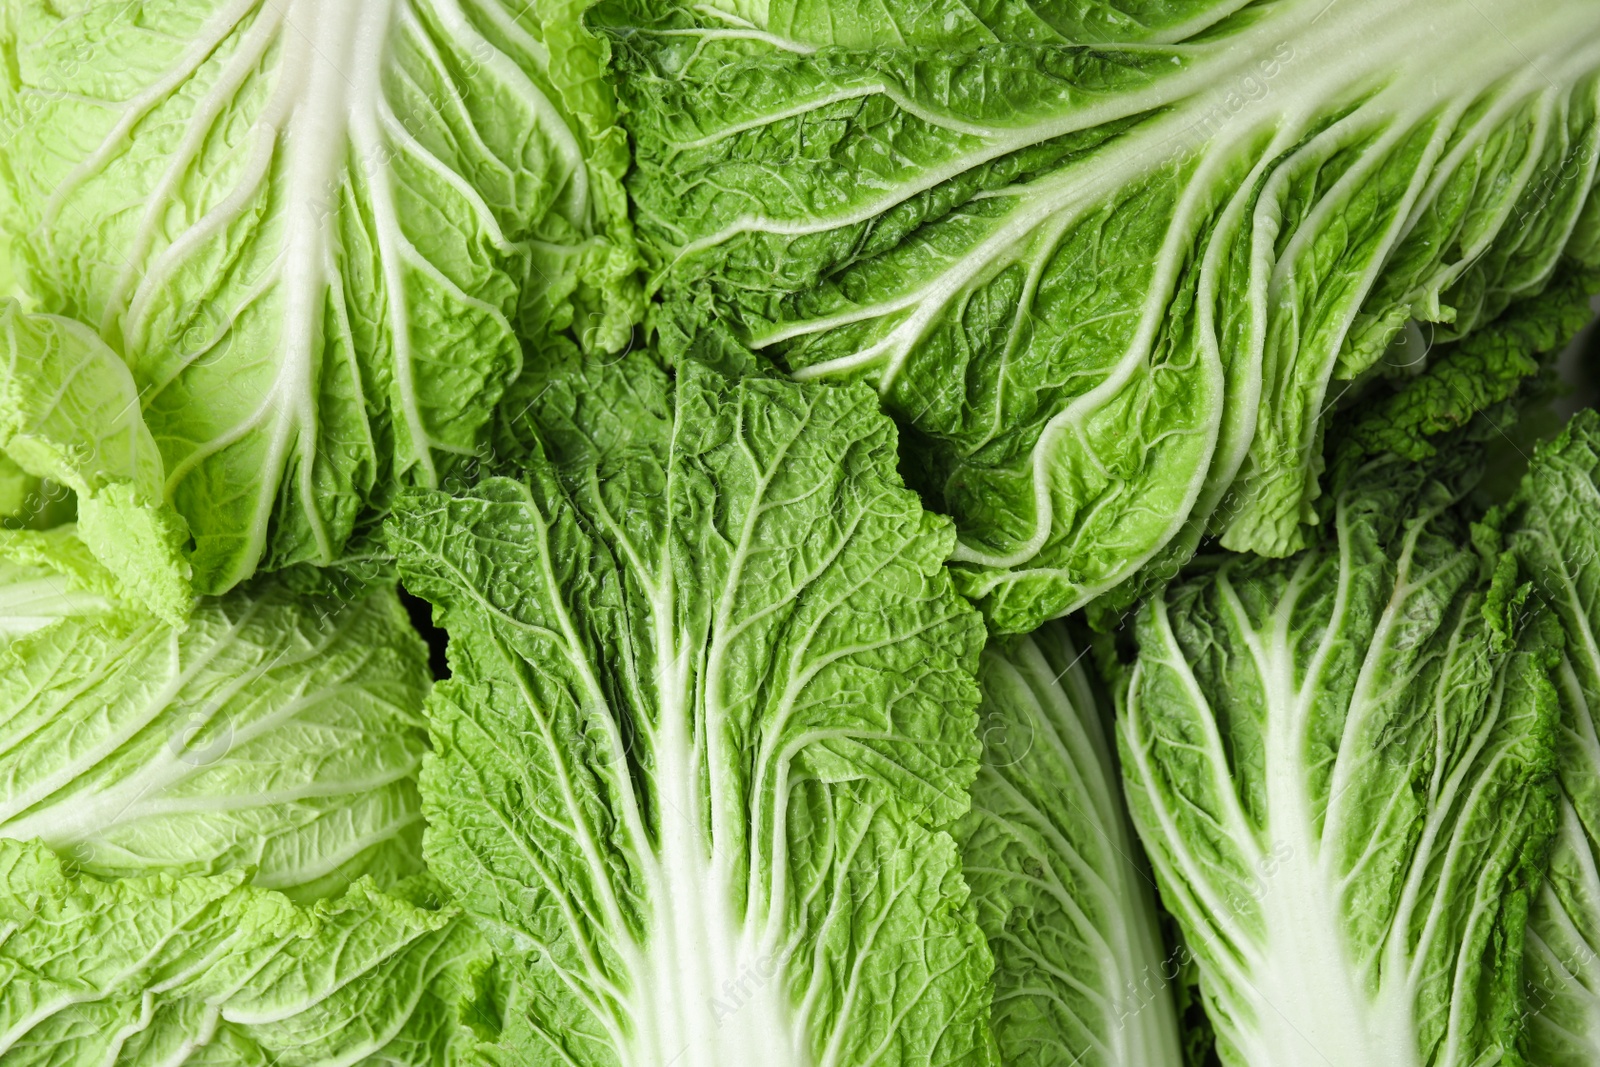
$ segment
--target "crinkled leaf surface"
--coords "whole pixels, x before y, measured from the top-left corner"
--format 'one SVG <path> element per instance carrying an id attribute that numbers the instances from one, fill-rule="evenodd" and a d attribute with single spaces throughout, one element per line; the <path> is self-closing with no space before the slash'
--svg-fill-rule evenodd
<path id="1" fill-rule="evenodd" d="M 690 362 L 671 381 L 637 353 L 607 368 L 571 360 L 531 385 L 519 432 L 528 449 L 526 477 L 406 494 L 387 530 L 408 589 L 429 599 L 449 635 L 452 678 L 436 686 L 427 706 L 433 749 L 423 769 L 428 864 L 519 969 L 520 1037 L 501 1044 L 501 1057 L 579 1065 L 912 1065 L 987 1062 L 990 960 L 946 826 L 966 811 L 977 758 L 975 667 L 983 633 L 977 614 L 954 593 L 942 563 L 954 537 L 948 521 L 926 513 L 895 475 L 895 431 L 870 391 L 756 378 L 733 382 Z"/>
<path id="2" fill-rule="evenodd" d="M 1002 1063 L 1012 1067 L 1182 1067 L 1178 1030 L 1168 978 L 1173 971 L 1157 930 L 1153 887 L 1138 855 L 1108 747 L 1109 716 L 1103 716 L 1085 668 L 1065 631 L 1052 623 L 1031 636 L 995 639 L 985 650 L 979 675 L 983 694 L 979 732 L 985 745 L 970 812 L 959 824 L 965 874 L 995 960 L 993 1028 Z"/>
<path id="3" fill-rule="evenodd" d="M 530 335 L 570 327 L 593 348 L 619 347 L 639 308 L 620 180 L 627 158 L 599 72 L 604 45 L 577 26 L 578 4 L 497 0 L 190 0 L 130 7 L 119 0 L 12 3 L 0 42 L 8 73 L 0 99 L 0 181 L 15 194 L 8 222 L 22 261 L 22 282 L 41 309 L 85 321 L 124 359 L 161 458 L 164 493 L 193 531 L 196 590 L 221 593 L 263 566 L 336 559 L 357 525 L 389 501 L 398 482 L 432 484 L 456 456 L 474 450 L 493 405 L 521 363 L 517 326 Z"/>
<path id="4" fill-rule="evenodd" d="M 664 303 L 658 312 L 666 338 L 722 323 L 797 377 L 865 379 L 908 429 L 912 478 L 958 521 L 957 581 L 1002 631 L 1024 631 L 1115 589 L 1145 567 L 1168 578 L 1209 531 L 1229 547 L 1282 557 L 1303 546 L 1318 521 L 1323 410 L 1354 380 L 1411 369 L 1386 363 L 1390 342 L 1410 319 L 1437 324 L 1440 340 L 1469 333 L 1516 298 L 1541 290 L 1563 257 L 1600 264 L 1600 209 L 1591 197 L 1599 148 L 1600 25 L 1589 0 L 1416 0 L 1282 0 L 1244 4 L 929 4 L 939 23 L 912 18 L 913 3 L 751 3 L 710 7 L 607 0 L 595 18 L 613 28 L 617 78 L 638 153 L 629 185 Z"/>
<path id="5" fill-rule="evenodd" d="M 744 34 L 803 47 L 840 46 L 857 48 L 885 46 L 960 47 L 980 43 L 1027 43 L 1053 46 L 1182 40 L 1199 32 L 1247 4 L 1250 0 L 1033 0 L 1027 3 L 987 0 L 975 4 L 958 0 L 714 0 L 696 7 L 709 26 L 730 37 Z"/>
<path id="6" fill-rule="evenodd" d="M 1436 435 L 1466 426 L 1476 414 L 1512 397 L 1549 357 L 1567 346 L 1593 317 L 1590 294 L 1600 290 L 1600 271 L 1575 270 L 1559 273 L 1541 294 L 1513 303 L 1501 316 L 1458 341 L 1432 348 L 1421 329 L 1408 329 L 1403 342 L 1392 347 L 1392 351 L 1418 346 L 1428 350 L 1426 369 L 1398 381 L 1390 395 L 1365 397 L 1358 418 L 1346 430 L 1342 444 L 1374 456 L 1388 451 L 1420 463 L 1437 454 Z"/>
<path id="7" fill-rule="evenodd" d="M 1557 748 L 1563 796 L 1560 829 L 1542 891 L 1533 905 L 1528 932 L 1526 971 L 1530 982 L 1530 1055 L 1539 1067 L 1580 1067 L 1600 1059 L 1600 842 L 1600 743 L 1594 713 L 1600 705 L 1600 444 L 1600 419 L 1588 410 L 1576 416 L 1561 438 L 1536 456 L 1519 497 L 1504 522 L 1508 545 L 1533 574 L 1539 595 L 1558 613 L 1568 638 L 1556 681 L 1562 704 L 1562 721 Z"/>
<path id="8" fill-rule="evenodd" d="M 1443 1067 L 1514 1062 L 1520 1028 L 1522 931 L 1555 821 L 1553 670 L 1561 639 L 1554 617 L 1521 599 L 1513 568 L 1490 569 L 1447 509 L 1460 489 L 1436 482 L 1418 465 L 1390 459 L 1361 470 L 1338 500 L 1330 542 L 1284 561 L 1232 557 L 1148 602 L 1138 621 L 1138 657 L 1126 684 L 1118 736 L 1129 803 L 1168 905 L 1199 962 L 1202 991 L 1224 1063 L 1237 1067 L 1327 1063 Z"/>
<path id="9" fill-rule="evenodd" d="M 421 811 L 416 779 L 425 744 L 420 708 L 429 683 L 426 654 L 393 590 L 378 587 L 349 600 L 296 596 L 272 579 L 220 598 L 203 598 L 182 630 L 115 600 L 115 585 L 65 531 L 10 533 L 0 570 L 0 631 L 8 638 L 0 649 L 0 838 L 40 839 L 98 876 L 128 876 L 154 871 L 206 875 L 253 867 L 253 884 L 307 898 L 336 892 L 367 871 L 384 883 L 420 868 Z"/>
<path id="10" fill-rule="evenodd" d="M 453 1050 L 469 1042 L 460 1020 L 486 956 L 483 945 L 450 911 L 426 910 L 359 882 L 340 898 L 301 908 L 280 895 L 245 885 L 243 872 L 211 877 L 152 876 L 108 883 L 80 873 L 39 844 L 0 839 L 0 1059 L 27 1067 L 166 1067 L 214 1065 L 309 1067 L 354 1063 L 427 1067 L 453 1062 Z"/>
<path id="11" fill-rule="evenodd" d="M 74 522 L 77 514 L 77 495 L 67 486 L 31 474 L 7 455 L 0 453 L 0 526 L 7 530 L 20 529 L 49 529 Z"/>
<path id="12" fill-rule="evenodd" d="M 29 474 L 8 456 L 0 452 L 0 511 L 9 525 L 20 525 L 20 519 L 29 509 L 29 495 L 37 490 L 39 479 Z"/>

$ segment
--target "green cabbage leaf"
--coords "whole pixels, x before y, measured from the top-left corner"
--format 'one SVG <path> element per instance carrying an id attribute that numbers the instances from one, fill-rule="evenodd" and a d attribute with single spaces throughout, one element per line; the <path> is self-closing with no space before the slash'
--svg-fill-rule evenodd
<path id="1" fill-rule="evenodd" d="M 249 869 L 252 884 L 304 900 L 336 893 L 366 873 L 385 885 L 421 869 L 422 814 L 416 779 L 426 744 L 420 709 L 430 683 L 424 649 L 391 587 L 360 587 L 345 596 L 304 596 L 277 579 L 264 579 L 222 598 L 203 598 L 181 629 L 122 601 L 117 584 L 68 528 L 8 532 L 0 543 L 0 838 L 42 841 L 99 878 L 151 874 L 222 875 Z"/>
<path id="2" fill-rule="evenodd" d="M 591 18 L 613 35 L 614 70 L 638 157 L 628 183 L 660 302 L 653 321 L 668 350 L 692 351 L 719 332 L 803 380 L 865 380 L 907 430 L 907 478 L 957 521 L 956 581 L 1002 632 L 1021 632 L 1107 595 L 1117 608 L 1174 574 L 1207 534 L 1231 549 L 1282 557 L 1308 545 L 1333 506 L 1320 489 L 1325 416 L 1348 389 L 1425 367 L 1425 346 L 1394 350 L 1412 322 L 1440 343 L 1467 336 L 1564 270 L 1600 267 L 1600 205 L 1592 195 L 1600 146 L 1600 25 L 1588 0 L 1428 0 L 1299 0 L 1162 4 L 743 2 L 697 5 L 606 0 Z M 1503 360 L 1467 393 L 1501 390 Z"/>
<path id="3" fill-rule="evenodd" d="M 1448 1067 L 1517 1062 L 1524 1007 L 1520 973 L 1526 917 L 1556 824 L 1555 744 L 1559 709 L 1551 679 L 1561 651 L 1560 627 L 1518 581 L 1513 559 L 1479 552 L 1452 506 L 1464 487 L 1468 448 L 1435 470 L 1387 456 L 1356 471 L 1338 495 L 1332 534 L 1325 543 L 1283 561 L 1226 555 L 1148 601 L 1137 620 L 1138 653 L 1122 689 L 1119 743 L 1130 809 L 1170 909 L 1198 962 L 1201 990 L 1223 1062 L 1231 1067 L 1321 1063 Z"/>
<path id="4" fill-rule="evenodd" d="M 1557 750 L 1562 796 L 1559 830 L 1542 890 L 1532 906 L 1527 939 L 1526 971 L 1530 987 L 1529 1053 L 1539 1067 L 1580 1067 L 1600 1059 L 1600 839 L 1600 744 L 1594 712 L 1600 705 L 1600 431 L 1600 420 L 1592 410 L 1577 414 L 1561 437 L 1537 454 L 1516 501 L 1500 520 L 1508 547 L 1532 574 L 1539 597 L 1559 616 L 1566 635 L 1565 652 L 1554 676 L 1562 714 Z"/>
<path id="5" fill-rule="evenodd" d="M 606 44 L 581 29 L 574 2 L 511 3 L 507 0 L 186 0 L 131 8 L 120 0 L 21 0 L 0 19 L 0 185 L 8 189 L 6 226 L 31 308 L 84 322 L 124 363 L 160 463 L 153 472 L 162 497 L 187 522 L 196 592 L 221 594 L 263 567 L 335 562 L 406 482 L 427 485 L 480 446 L 494 404 L 522 365 L 524 337 L 536 350 L 563 329 L 594 351 L 621 348 L 640 309 L 632 239 L 621 180 L 628 153 L 602 72 Z"/>
<path id="6" fill-rule="evenodd" d="M 995 639 L 985 648 L 978 677 L 984 697 L 978 713 L 984 755 L 972 792 L 972 811 L 958 823 L 966 878 L 995 961 L 992 1025 L 1001 1062 L 1009 1067 L 1182 1067 L 1171 986 L 1181 960 L 1163 954 L 1152 885 L 1129 824 L 1108 742 L 1109 718 L 1066 631 L 1053 623 L 1032 636 Z"/>
<path id="7" fill-rule="evenodd" d="M 47 482 L 72 492 L 78 536 L 104 564 L 126 596 L 169 623 L 181 625 L 192 605 L 187 525 L 165 501 L 162 456 L 140 414 L 138 390 L 126 366 L 93 331 L 71 319 L 24 313 L 15 300 L 0 300 L 0 449 L 16 475 L 9 513 L 21 515 L 38 509 L 28 507 L 29 494 L 39 494 Z"/>
<path id="8" fill-rule="evenodd" d="M 485 947 L 449 910 L 417 906 L 425 901 L 381 894 L 365 879 L 339 898 L 299 907 L 280 895 L 247 885 L 244 871 L 211 877 L 152 876 L 108 882 L 84 874 L 40 844 L 0 839 L 0 1041 L 0 1059 L 24 1067 L 98 1064 L 107 1067 L 325 1067 L 334 1063 L 430 1067 L 454 1062 L 476 1039 L 464 1022 L 477 1019 L 476 980 L 488 965 Z M 403 887 L 413 896 L 428 896 L 425 884 Z"/>
<path id="9" fill-rule="evenodd" d="M 733 381 L 691 362 L 669 379 L 644 353 L 609 366 L 574 358 L 533 380 L 510 434 L 525 446 L 524 473 L 441 490 L 408 489 L 386 530 L 407 588 L 430 601 L 449 638 L 451 677 L 435 686 L 426 706 L 433 751 L 424 759 L 425 855 L 432 870 L 510 963 L 516 978 L 500 1061 L 651 1067 L 668 1063 L 902 1067 L 988 1062 L 991 961 L 948 827 L 966 811 L 979 756 L 974 675 L 984 634 L 978 614 L 955 594 L 943 564 L 955 533 L 899 483 L 894 428 L 867 387 L 806 386 L 767 377 Z"/>

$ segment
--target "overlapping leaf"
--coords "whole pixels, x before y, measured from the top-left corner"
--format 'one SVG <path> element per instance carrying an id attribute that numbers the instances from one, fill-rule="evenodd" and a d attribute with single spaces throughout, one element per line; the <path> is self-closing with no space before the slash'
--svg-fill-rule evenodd
<path id="1" fill-rule="evenodd" d="M 522 362 L 520 332 L 538 341 L 565 328 L 595 350 L 621 347 L 638 312 L 632 245 L 620 180 L 627 153 L 600 70 L 605 46 L 581 29 L 576 3 L 513 4 L 502 0 L 186 0 L 131 9 L 119 0 L 12 3 L 0 43 L 9 73 L 0 96 L 0 181 L 11 193 L 6 224 L 22 263 L 21 283 L 42 310 L 80 319 L 124 359 L 162 462 L 161 488 L 193 533 L 196 590 L 219 594 L 264 566 L 333 561 L 401 483 L 435 484 L 441 471 L 478 446 L 493 405 Z"/>
<path id="2" fill-rule="evenodd" d="M 79 874 L 38 843 L 0 840 L 0 1053 L 6 1063 L 37 1067 L 95 1064 L 119 1067 L 234 1065 L 305 1067 L 356 1063 L 436 1067 L 473 1043 L 475 980 L 487 965 L 483 944 L 448 911 L 428 910 L 359 882 L 339 899 L 299 908 L 279 895 L 246 886 L 243 871 L 215 877 L 153 877 L 107 882 Z"/>
<path id="3" fill-rule="evenodd" d="M 1530 914 L 1526 969 L 1530 984 L 1530 1054 L 1539 1067 L 1578 1067 L 1600 1056 L 1600 802 L 1600 745 L 1593 711 L 1600 700 L 1600 646 L 1595 639 L 1600 614 L 1600 422 L 1590 410 L 1577 416 L 1561 438 L 1537 455 L 1514 506 L 1500 520 L 1509 547 L 1533 575 L 1537 594 L 1557 613 L 1566 636 L 1565 651 L 1555 678 L 1563 715 L 1557 745 L 1562 797 L 1560 830 L 1550 859 L 1550 869 Z"/>
<path id="4" fill-rule="evenodd" d="M 0 595 L 0 838 L 40 839 L 98 876 L 129 876 L 152 872 L 216 875 L 251 870 L 253 884 L 308 898 L 334 893 L 368 871 L 385 883 L 419 869 L 422 820 L 416 778 L 425 745 L 420 708 L 429 683 L 424 652 L 392 590 L 376 587 L 351 598 L 300 596 L 275 580 L 198 604 L 182 629 L 118 601 L 116 583 L 64 529 L 46 533 L 16 532 L 4 543 Z"/>
<path id="5" fill-rule="evenodd" d="M 995 958 L 993 1027 L 1001 1061 L 1009 1067 L 1050 1067 L 1068 1063 L 1091 1067 L 1178 1067 L 1183 1063 L 1169 982 L 1176 971 L 1157 931 L 1152 886 L 1140 863 L 1108 744 L 1109 715 L 1103 715 L 1087 670 L 1064 631 L 1052 624 L 1033 636 L 998 639 L 986 648 L 979 676 L 985 699 L 979 710 L 984 755 L 973 791 L 973 810 L 960 822 L 965 877 L 972 889 L 979 920 Z"/>
<path id="6" fill-rule="evenodd" d="M 639 156 L 630 186 L 664 299 L 657 326 L 672 344 L 724 327 L 798 377 L 866 379 L 910 432 L 915 481 L 958 520 L 957 581 L 1003 631 L 1023 631 L 1116 589 L 1115 606 L 1173 573 L 1208 532 L 1231 548 L 1283 556 L 1303 546 L 1318 521 L 1323 415 L 1352 381 L 1414 370 L 1386 353 L 1409 319 L 1435 324 L 1439 340 L 1469 333 L 1516 299 L 1540 291 L 1562 260 L 1600 265 L 1595 182 L 1600 31 L 1585 0 L 1541 4 L 1348 0 L 1330 14 L 1322 0 L 1169 6 L 1170 21 L 1127 5 L 978 4 L 937 24 L 896 15 L 916 5 L 660 5 L 611 0 L 595 16 L 616 34 L 616 73 Z"/>

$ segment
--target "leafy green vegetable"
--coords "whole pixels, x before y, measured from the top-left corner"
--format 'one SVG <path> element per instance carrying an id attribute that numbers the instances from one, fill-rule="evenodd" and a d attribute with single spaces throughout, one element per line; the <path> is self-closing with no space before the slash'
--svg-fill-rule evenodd
<path id="1" fill-rule="evenodd" d="M 1346 436 L 1350 445 L 1371 456 L 1391 452 L 1420 463 L 1436 455 L 1435 436 L 1466 426 L 1475 415 L 1517 394 L 1518 386 L 1536 374 L 1549 355 L 1565 347 L 1592 318 L 1591 294 L 1600 290 L 1600 271 L 1560 272 L 1544 292 L 1511 305 L 1503 315 L 1464 338 L 1428 354 L 1429 363 L 1419 374 L 1402 380 L 1391 395 L 1370 398 Z M 1419 331 L 1409 337 L 1411 343 L 1427 345 Z"/>
<path id="2" fill-rule="evenodd" d="M 1231 548 L 1282 557 L 1303 546 L 1318 521 L 1324 409 L 1351 383 L 1413 369 L 1383 363 L 1391 341 L 1411 319 L 1433 324 L 1439 341 L 1467 335 L 1515 300 L 1541 291 L 1560 260 L 1600 267 L 1600 209 L 1594 200 L 1600 27 L 1587 0 L 1552 0 L 1532 14 L 1518 0 L 1373 0 L 1061 5 L 1004 0 L 977 5 L 908 2 L 696 5 L 607 0 L 594 17 L 614 34 L 616 80 L 638 150 L 630 187 L 662 300 L 657 325 L 669 344 L 722 325 L 799 378 L 868 380 L 910 432 L 912 479 L 957 520 L 956 581 L 1001 631 L 1023 631 L 1116 589 L 1118 606 L 1174 572 L 1209 532 Z M 1061 42 L 1136 42 L 1092 50 Z"/>
<path id="3" fill-rule="evenodd" d="M 41 309 L 85 322 L 124 360 L 160 459 L 161 488 L 193 533 L 195 590 L 219 594 L 264 567 L 331 561 L 402 483 L 435 484 L 443 470 L 478 447 L 493 405 L 522 362 L 518 331 L 534 338 L 568 327 L 590 348 L 620 348 L 639 310 L 633 247 L 620 181 L 626 150 L 600 70 L 605 46 L 580 28 L 574 2 L 323 0 L 178 0 L 131 9 L 120 0 L 20 0 L 8 5 L 0 38 L 0 185 L 12 191 L 9 219 L 24 287 Z"/>
<path id="4" fill-rule="evenodd" d="M 75 528 L 69 525 L 44 532 L 5 533 L 0 541 L 0 643 L 41 630 L 64 619 L 82 616 L 98 618 L 114 614 L 120 601 L 118 584 L 76 535 Z"/>
<path id="5" fill-rule="evenodd" d="M 98 876 L 129 876 L 152 872 L 208 875 L 253 868 L 253 884 L 305 899 L 334 893 L 368 871 L 384 883 L 419 869 L 422 824 L 416 778 L 425 745 L 420 708 L 429 683 L 424 652 L 392 589 L 372 588 L 349 600 L 298 596 L 271 579 L 219 599 L 202 599 L 182 630 L 116 600 L 116 584 L 66 530 L 13 533 L 0 547 L 0 740 L 0 838 L 40 839 Z"/>
<path id="6" fill-rule="evenodd" d="M 1527 971 L 1531 986 L 1530 1053 L 1538 1067 L 1577 1067 L 1594 1063 L 1600 1054 L 1600 879 L 1600 749 L 1593 710 L 1600 701 L 1600 649 L 1595 642 L 1600 603 L 1600 420 L 1593 410 L 1578 414 L 1561 437 L 1537 455 L 1510 514 L 1499 517 L 1510 549 L 1533 572 L 1538 593 L 1558 614 L 1567 638 L 1559 670 L 1554 675 L 1563 711 L 1557 746 L 1558 768 L 1563 791 L 1560 828 L 1543 888 L 1533 905 L 1528 932 Z"/>
<path id="7" fill-rule="evenodd" d="M 954 593 L 942 563 L 954 539 L 949 522 L 925 512 L 895 475 L 895 433 L 870 391 L 754 378 L 733 382 L 690 362 L 671 381 L 637 352 L 609 368 L 572 358 L 530 383 L 518 428 L 528 452 L 523 479 L 491 478 L 454 492 L 408 490 L 387 529 L 407 588 L 431 601 L 450 638 L 451 678 L 435 687 L 427 707 L 434 752 L 424 760 L 425 851 L 430 867 L 515 966 L 521 1016 L 501 1052 L 566 1064 L 809 1064 L 818 1067 L 987 1062 L 990 960 L 947 827 L 966 811 L 978 759 L 973 673 L 983 637 L 979 617 Z"/>
<path id="8" fill-rule="evenodd" d="M 1481 431 L 1542 395 L 1600 277 L 1600 15 L 1584 0 L 371 0 L 0 0 L 0 1062 L 32 1065 L 526 1067 L 1299 1067 L 1574 1067 L 1600 1059 L 1599 656 L 1588 637 L 1600 597 L 1600 415 L 1584 416 L 1540 458 L 1514 501 L 1470 527 L 1466 507 L 1509 491 L 1537 421 L 1492 448 Z M 1054 618 L 1082 609 L 1121 719 Z M 409 610 L 428 604 L 447 639 L 448 677 L 435 685 Z"/>
<path id="9" fill-rule="evenodd" d="M 1522 931 L 1555 820 L 1554 744 L 1558 701 L 1549 677 L 1559 657 L 1560 633 L 1553 617 L 1529 604 L 1508 557 L 1492 570 L 1450 508 L 1462 490 L 1463 454 L 1432 476 L 1426 468 L 1391 457 L 1369 464 L 1339 491 L 1330 542 L 1284 561 L 1227 557 L 1152 599 L 1138 617 L 1138 656 L 1124 686 L 1119 738 L 1129 803 L 1162 890 L 1199 962 L 1203 991 L 1223 1062 L 1235 1067 L 1298 1064 L 1460 1065 L 1517 1062 Z"/>
<path id="10" fill-rule="evenodd" d="M 299 908 L 280 895 L 246 886 L 244 871 L 209 878 L 161 876 L 106 882 L 79 874 L 38 843 L 0 840 L 0 1055 L 6 1063 L 35 1067 L 96 1064 L 138 1067 L 235 1064 L 255 1067 L 365 1063 L 424 1067 L 451 1062 L 452 1050 L 471 1041 L 460 1017 L 486 959 L 481 942 L 448 911 L 428 910 L 377 892 L 369 881 L 358 882 L 340 899 Z"/>
<path id="11" fill-rule="evenodd" d="M 1057 47 L 1097 43 L 1164 42 L 1194 36 L 1248 4 L 1249 0 L 1100 0 L 1094 3 L 1049 3 L 989 2 L 974 4 L 953 0 L 823 0 L 716 0 L 695 8 L 723 37 L 765 39 L 805 48 L 832 45 L 854 48 L 887 47 L 969 47 L 976 43 L 1022 43 Z"/>
<path id="12" fill-rule="evenodd" d="M 76 497 L 69 488 L 30 474 L 8 456 L 0 452 L 0 528 L 11 529 L 33 528 L 45 530 L 76 519 Z"/>
<path id="13" fill-rule="evenodd" d="M 190 608 L 188 528 L 165 502 L 162 457 L 140 414 L 137 388 L 127 369 L 112 350 L 84 325 L 59 317 L 24 314 L 15 300 L 2 300 L 0 310 L 0 446 L 11 463 L 36 478 L 46 479 L 75 491 L 78 535 L 115 576 L 128 595 L 168 622 L 180 625 Z M 20 511 L 30 486 L 21 482 L 14 512 Z"/>
<path id="14" fill-rule="evenodd" d="M 13 522 L 28 509 L 28 495 L 33 492 L 38 483 L 37 479 L 22 469 L 15 461 L 0 452 L 0 515 Z"/>
<path id="15" fill-rule="evenodd" d="M 1102 1067 L 1182 1067 L 1170 982 L 1177 964 L 1162 954 L 1151 885 L 1139 865 L 1099 707 L 1088 676 L 1064 630 L 1049 625 L 1032 637 L 1000 639 L 985 649 L 979 675 L 984 697 L 979 716 L 984 758 L 972 790 L 973 810 L 959 823 L 965 874 L 996 963 L 993 1024 L 1001 1061 L 1009 1067 Z"/>

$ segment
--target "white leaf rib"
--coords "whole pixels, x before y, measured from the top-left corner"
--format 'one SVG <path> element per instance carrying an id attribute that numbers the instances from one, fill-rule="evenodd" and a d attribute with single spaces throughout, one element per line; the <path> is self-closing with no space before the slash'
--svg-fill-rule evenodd
<path id="1" fill-rule="evenodd" d="M 589 179 L 586 159 L 581 146 L 559 110 L 540 87 L 508 56 L 490 44 L 470 23 L 456 0 L 432 0 L 435 12 L 458 40 L 482 42 L 475 58 L 498 78 L 502 84 L 513 88 L 522 99 L 532 102 L 541 126 L 573 178 L 569 185 L 571 196 L 567 217 L 581 228 L 588 224 L 592 208 L 589 201 Z"/>
<path id="2" fill-rule="evenodd" d="M 529 32 L 523 24 L 522 19 L 536 9 L 517 3 L 517 14 L 512 15 L 505 0 L 467 0 L 467 5 L 496 28 L 510 44 L 514 44 L 523 56 L 533 61 L 534 68 L 547 76 L 551 63 L 551 58 L 548 47 Z M 474 33 L 482 40 L 482 34 L 474 29 Z"/>
<path id="3" fill-rule="evenodd" d="M 121 269 L 107 296 L 100 325 L 102 336 L 115 336 L 114 323 L 122 313 L 130 286 L 149 294 L 151 285 L 143 264 L 160 233 L 160 220 L 179 199 L 178 189 L 198 159 L 222 114 L 235 103 L 241 87 L 258 69 L 269 48 L 279 39 L 284 12 L 275 4 L 266 5 L 271 14 L 258 17 L 247 30 L 237 50 L 227 60 L 214 83 L 185 119 L 183 137 L 150 193 L 139 224 L 127 246 Z M 241 198 L 232 193 L 215 209 L 207 212 L 199 221 L 200 228 L 213 233 L 235 219 Z M 257 130 L 258 143 L 244 169 L 237 192 L 253 191 L 259 182 L 260 172 L 251 177 L 261 135 Z"/>
<path id="4" fill-rule="evenodd" d="M 1355 733 L 1367 721 L 1362 715 L 1351 713 L 1351 707 L 1359 702 L 1370 680 L 1378 669 L 1371 651 L 1363 659 L 1345 716 L 1333 769 L 1329 777 L 1328 799 L 1323 810 L 1322 840 L 1338 841 L 1345 836 L 1343 809 L 1338 801 L 1350 791 L 1360 755 L 1353 752 Z M 1341 621 L 1346 619 L 1351 607 L 1351 590 L 1354 577 L 1367 562 L 1355 560 L 1349 526 L 1351 519 L 1343 499 L 1336 508 L 1338 556 L 1335 600 L 1329 622 L 1320 639 L 1313 667 L 1306 671 L 1306 685 L 1315 685 L 1328 658 L 1339 642 Z M 1406 533 L 1399 562 L 1396 566 L 1391 596 L 1379 618 L 1369 649 L 1381 649 L 1385 643 L 1382 639 L 1399 609 L 1405 574 L 1423 525 L 1420 520 Z M 1332 862 L 1334 852 L 1318 855 L 1327 878 L 1333 874 L 1325 865 Z"/>
<path id="5" fill-rule="evenodd" d="M 511 255 L 516 249 L 514 243 L 508 240 L 492 210 L 480 192 L 418 141 L 401 123 L 386 98 L 375 104 L 380 122 L 390 141 L 440 181 L 451 188 L 468 206 L 478 224 L 488 235 L 490 241 L 502 255 Z M 478 142 L 485 155 L 489 155 L 487 147 Z"/>
<path id="6" fill-rule="evenodd" d="M 1552 115 L 1557 105 L 1557 93 L 1552 89 L 1536 95 L 1540 108 L 1544 113 L 1543 121 L 1536 122 L 1521 163 L 1509 176 L 1507 195 L 1497 196 L 1486 225 L 1482 226 L 1477 241 L 1464 247 L 1457 263 L 1446 266 L 1439 278 L 1423 282 L 1423 288 L 1443 288 L 1452 282 L 1486 251 L 1503 231 L 1520 194 L 1535 173 L 1549 135 Z M 1486 109 L 1450 152 L 1439 161 L 1427 187 L 1413 205 L 1404 227 L 1407 233 L 1412 232 L 1437 205 L 1438 198 L 1461 168 L 1481 154 L 1492 134 L 1503 128 L 1509 114 L 1526 104 L 1526 98 L 1510 90 L 1496 95 L 1493 106 Z M 1420 290 L 1404 301 L 1408 305 L 1419 295 Z"/>
<path id="7" fill-rule="evenodd" d="M 44 207 L 42 225 L 53 252 L 53 221 L 71 195 L 92 176 L 102 171 L 110 160 L 123 152 L 131 141 L 131 133 L 139 123 L 187 82 L 234 31 L 242 20 L 259 6 L 262 0 L 231 0 L 230 4 L 207 24 L 194 44 L 168 73 L 122 106 L 122 115 L 92 153 L 73 169 L 51 194 Z"/>

